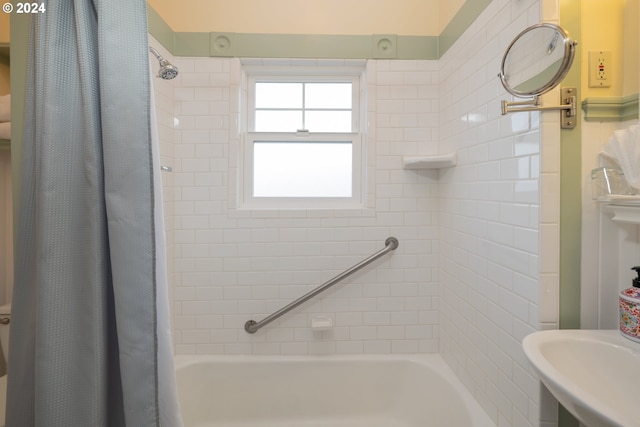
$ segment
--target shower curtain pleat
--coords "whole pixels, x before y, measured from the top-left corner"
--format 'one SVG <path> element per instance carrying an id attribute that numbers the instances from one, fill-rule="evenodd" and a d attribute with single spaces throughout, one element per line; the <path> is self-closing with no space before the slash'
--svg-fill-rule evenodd
<path id="1" fill-rule="evenodd" d="M 25 122 L 17 235 L 6 419 L 7 427 L 181 426 L 168 327 L 168 302 L 161 217 L 157 157 L 153 146 L 146 16 L 146 3 L 142 0 L 60 0 L 45 2 L 46 12 L 32 16 L 28 74 L 26 83 Z"/>

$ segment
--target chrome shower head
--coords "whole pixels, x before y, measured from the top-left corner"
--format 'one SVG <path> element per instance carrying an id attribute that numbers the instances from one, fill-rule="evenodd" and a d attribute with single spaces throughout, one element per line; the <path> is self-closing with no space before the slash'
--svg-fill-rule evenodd
<path id="1" fill-rule="evenodd" d="M 168 80 L 175 78 L 178 74 L 178 68 L 165 60 L 160 60 L 160 69 L 158 73 L 158 76 L 163 79 Z"/>
<path id="2" fill-rule="evenodd" d="M 159 61 L 160 68 L 157 76 L 163 79 L 168 80 L 175 78 L 178 74 L 178 68 L 172 64 L 162 56 L 159 53 L 155 48 L 149 46 L 149 49 Z"/>

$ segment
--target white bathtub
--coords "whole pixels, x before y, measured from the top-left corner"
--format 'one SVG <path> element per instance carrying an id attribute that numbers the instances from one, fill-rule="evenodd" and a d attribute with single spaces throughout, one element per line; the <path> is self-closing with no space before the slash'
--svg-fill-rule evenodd
<path id="1" fill-rule="evenodd" d="M 278 357 L 254 356 L 176 356 L 177 382 L 180 402 L 186 427 L 424 427 L 496 427 L 458 380 L 438 354 L 412 356 L 361 356 L 353 357 L 331 356 Z"/>

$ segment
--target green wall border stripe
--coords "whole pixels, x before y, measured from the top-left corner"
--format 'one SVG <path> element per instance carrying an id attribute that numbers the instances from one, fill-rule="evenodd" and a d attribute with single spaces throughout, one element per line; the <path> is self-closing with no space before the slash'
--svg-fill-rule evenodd
<path id="1" fill-rule="evenodd" d="M 438 49 L 439 51 L 439 38 L 435 36 L 398 36 L 399 41 L 398 44 L 398 59 L 439 59 Z M 423 56 L 418 57 L 417 53 L 423 53 Z"/>
<path id="2" fill-rule="evenodd" d="M 606 122 L 631 120 L 639 117 L 638 99 L 639 101 L 638 93 L 623 97 L 597 97 L 585 99 L 582 103 L 582 108 L 584 112 L 584 117 L 586 121 L 602 121 Z"/>
<path id="3" fill-rule="evenodd" d="M 371 57 L 372 44 L 371 37 L 367 36 L 319 35 L 283 34 L 211 33 L 211 43 L 210 56 L 259 57 L 265 55 L 276 58 L 290 57 L 299 58 L 343 58 L 350 57 L 356 59 Z M 393 50 L 395 46 L 390 40 L 387 50 Z"/>
<path id="4" fill-rule="evenodd" d="M 175 37 L 175 55 L 180 56 L 243 57 L 301 58 L 377 59 L 437 59 L 437 37 L 404 36 L 392 35 L 323 35 L 277 34 L 219 33 L 190 33 L 176 32 Z"/>
<path id="5" fill-rule="evenodd" d="M 209 33 L 183 32 L 178 32 L 174 34 L 174 49 L 172 53 L 177 56 L 208 57 L 210 49 L 209 46 Z"/>
<path id="6" fill-rule="evenodd" d="M 222 33 L 215 32 L 203 33 L 175 32 L 174 37 L 174 48 L 172 53 L 177 56 L 218 57 L 258 57 L 281 58 L 329 58 L 352 59 L 420 59 L 433 60 L 438 59 L 438 37 L 385 35 L 324 35 L 278 34 Z"/>
<path id="7" fill-rule="evenodd" d="M 493 0 L 467 0 L 445 28 L 439 36 L 439 47 L 438 58 L 440 58 L 458 39 L 469 27 Z"/>
<path id="8" fill-rule="evenodd" d="M 467 0 L 444 30 L 440 36 L 374 35 L 320 35 L 286 34 L 225 33 L 213 32 L 174 32 L 162 17 L 147 3 L 147 8 L 149 33 L 155 38 L 170 52 L 176 56 L 215 57 L 313 58 L 358 59 L 412 59 L 437 60 L 447 51 L 489 4 L 493 0 Z"/>

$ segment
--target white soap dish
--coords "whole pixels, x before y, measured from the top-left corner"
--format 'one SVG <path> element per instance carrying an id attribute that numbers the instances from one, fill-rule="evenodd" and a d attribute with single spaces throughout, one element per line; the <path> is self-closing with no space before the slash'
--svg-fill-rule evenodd
<path id="1" fill-rule="evenodd" d="M 333 326 L 333 319 L 328 316 L 314 316 L 311 321 L 311 326 L 312 330 L 317 331 L 330 330 Z"/>
<path id="2" fill-rule="evenodd" d="M 409 169 L 413 170 L 422 169 L 440 169 L 456 166 L 457 157 L 455 152 L 448 153 L 437 155 L 415 156 L 407 156 L 403 157 L 403 165 L 404 169 Z"/>

